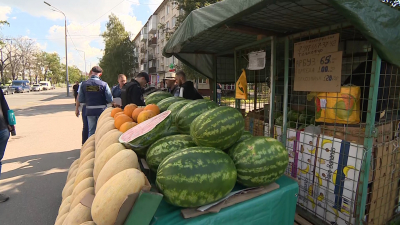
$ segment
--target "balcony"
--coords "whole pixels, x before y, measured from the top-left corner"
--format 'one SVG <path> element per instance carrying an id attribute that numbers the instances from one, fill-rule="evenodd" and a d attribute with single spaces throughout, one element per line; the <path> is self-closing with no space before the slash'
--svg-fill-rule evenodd
<path id="1" fill-rule="evenodd" d="M 140 53 L 146 53 L 148 51 L 143 47 L 140 48 Z"/>
<path id="2" fill-rule="evenodd" d="M 155 67 L 150 67 L 149 70 L 149 74 L 156 74 L 157 72 L 157 68 Z"/>
<path id="3" fill-rule="evenodd" d="M 152 37 L 154 38 L 149 39 L 148 46 L 154 48 L 157 46 L 157 37 Z"/>
<path id="4" fill-rule="evenodd" d="M 148 33 L 151 34 L 156 34 L 157 30 L 157 15 L 152 15 L 149 20 L 148 23 Z"/>
<path id="5" fill-rule="evenodd" d="M 155 58 L 153 54 L 149 54 L 148 57 L 149 61 L 150 60 L 156 59 Z"/>
<path id="6" fill-rule="evenodd" d="M 147 63 L 147 59 L 146 58 L 142 58 L 140 61 L 141 64 L 146 63 Z"/>
<path id="7" fill-rule="evenodd" d="M 147 41 L 148 37 L 147 31 L 147 27 L 143 27 L 142 31 L 141 29 L 140 41 L 145 42 Z"/>

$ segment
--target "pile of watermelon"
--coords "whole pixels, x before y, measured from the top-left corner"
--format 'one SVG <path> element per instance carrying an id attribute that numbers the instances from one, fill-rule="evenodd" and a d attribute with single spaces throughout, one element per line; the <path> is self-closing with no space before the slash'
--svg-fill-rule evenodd
<path id="1" fill-rule="evenodd" d="M 171 96 L 167 94 L 155 92 L 147 97 L 146 104 L 156 104 L 162 113 L 123 133 L 119 140 L 141 155 L 145 153 L 145 158 L 151 170 L 156 172 L 156 184 L 168 203 L 182 207 L 196 207 L 215 202 L 223 198 L 231 192 L 237 182 L 248 187 L 256 187 L 268 185 L 283 175 L 288 165 L 289 160 L 287 151 L 281 143 L 275 139 L 266 137 L 254 137 L 248 132 L 244 130 L 244 120 L 242 114 L 236 109 L 230 107 L 218 106 L 215 102 L 208 100 L 188 100 Z M 140 147 L 140 151 L 135 148 Z"/>

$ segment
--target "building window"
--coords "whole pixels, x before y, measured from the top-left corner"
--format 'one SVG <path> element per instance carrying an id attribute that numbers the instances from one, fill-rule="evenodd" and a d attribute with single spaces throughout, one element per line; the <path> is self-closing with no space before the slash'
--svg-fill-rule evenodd
<path id="1" fill-rule="evenodd" d="M 161 23 L 163 23 L 165 19 L 165 17 L 162 17 L 161 19 Z"/>
<path id="2" fill-rule="evenodd" d="M 157 45 L 156 52 L 156 54 L 159 54 L 159 45 Z"/>
<path id="3" fill-rule="evenodd" d="M 169 5 L 167 3 L 166 10 L 166 15 L 170 14 L 169 13 Z"/>
<path id="4" fill-rule="evenodd" d="M 169 27 L 169 21 L 167 21 L 166 24 L 166 28 L 168 31 Z"/>
<path id="5" fill-rule="evenodd" d="M 199 84 L 206 84 L 206 82 L 207 84 L 206 79 L 199 79 Z"/>
<path id="6" fill-rule="evenodd" d="M 173 17 L 172 20 L 172 28 L 174 28 L 176 23 L 176 17 Z"/>

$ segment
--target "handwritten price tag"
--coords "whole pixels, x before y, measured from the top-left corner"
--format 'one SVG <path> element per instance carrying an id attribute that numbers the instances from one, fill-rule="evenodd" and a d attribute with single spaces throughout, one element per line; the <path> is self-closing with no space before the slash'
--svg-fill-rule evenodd
<path id="1" fill-rule="evenodd" d="M 342 58 L 342 52 L 337 52 L 329 53 L 299 57 L 295 59 L 295 69 L 294 90 L 297 91 L 325 92 L 340 92 L 341 84 Z"/>
<path id="2" fill-rule="evenodd" d="M 318 54 L 322 54 L 327 53 L 334 52 L 338 51 L 339 37 L 339 33 L 335 34 L 334 34 L 314 39 L 295 43 L 294 46 L 294 58 L 296 58 Z"/>

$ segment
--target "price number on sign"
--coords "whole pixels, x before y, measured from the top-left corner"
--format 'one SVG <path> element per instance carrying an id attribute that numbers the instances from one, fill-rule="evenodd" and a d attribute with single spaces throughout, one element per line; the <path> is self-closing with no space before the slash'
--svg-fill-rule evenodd
<path id="1" fill-rule="evenodd" d="M 321 65 L 328 64 L 331 62 L 331 55 L 327 55 L 329 56 L 325 56 L 321 57 L 320 62 Z"/>

